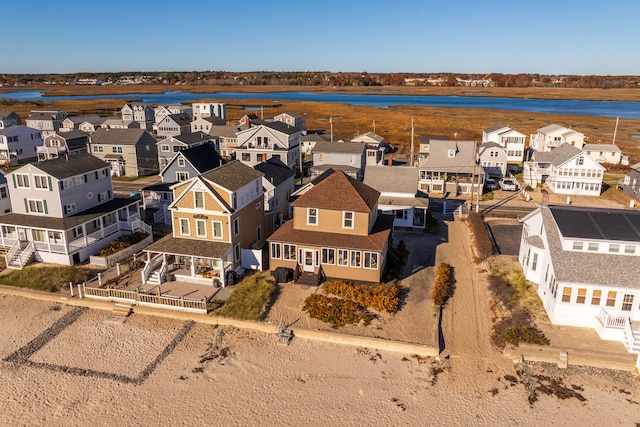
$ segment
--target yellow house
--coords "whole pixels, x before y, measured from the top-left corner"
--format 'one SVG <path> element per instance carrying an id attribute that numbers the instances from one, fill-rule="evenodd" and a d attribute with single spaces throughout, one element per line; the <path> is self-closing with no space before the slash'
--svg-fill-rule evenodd
<path id="1" fill-rule="evenodd" d="M 393 217 L 378 214 L 377 203 L 380 193 L 376 190 L 350 177 L 343 172 L 337 171 L 299 197 L 291 204 L 293 211 L 293 219 L 286 222 L 268 238 L 270 270 L 280 267 L 293 269 L 296 282 L 317 285 L 322 278 L 333 278 L 356 281 L 379 283 L 384 269 L 393 222 Z"/>
<path id="2" fill-rule="evenodd" d="M 235 275 L 242 272 L 242 250 L 253 249 L 260 250 L 265 243 L 262 173 L 237 161 L 232 161 L 193 178 L 173 185 L 174 201 L 168 206 L 172 217 L 173 233 L 150 245 L 146 250 L 149 261 L 143 272 L 145 283 L 161 283 L 167 280 L 167 274 L 171 272 L 177 280 L 199 284 L 224 285 L 234 280 Z"/>

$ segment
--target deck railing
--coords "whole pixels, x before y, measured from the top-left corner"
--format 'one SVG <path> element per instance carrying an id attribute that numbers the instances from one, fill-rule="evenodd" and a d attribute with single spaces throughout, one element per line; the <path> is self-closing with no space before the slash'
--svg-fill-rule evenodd
<path id="1" fill-rule="evenodd" d="M 614 316 L 608 313 L 604 307 L 600 307 L 600 311 L 598 315 L 598 318 L 604 327 L 608 328 L 619 329 L 625 329 L 625 325 L 628 321 L 628 316 Z"/>
<path id="2" fill-rule="evenodd" d="M 204 300 L 193 300 L 175 297 L 160 296 L 158 295 L 141 293 L 137 291 L 131 291 L 118 289 L 90 287 L 83 284 L 83 292 L 86 297 L 99 299 L 114 300 L 133 303 L 143 306 L 153 306 L 201 313 L 205 314 L 213 309 L 215 304 Z"/>

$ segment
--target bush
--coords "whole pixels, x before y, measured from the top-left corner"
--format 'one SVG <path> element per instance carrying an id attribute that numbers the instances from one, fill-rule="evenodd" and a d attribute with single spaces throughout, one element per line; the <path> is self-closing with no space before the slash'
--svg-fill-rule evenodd
<path id="1" fill-rule="evenodd" d="M 119 238 L 102 248 L 99 253 L 99 256 L 104 257 L 114 254 L 123 250 L 131 246 L 136 244 L 145 239 L 149 235 L 146 233 L 141 231 L 137 231 L 129 235 L 120 236 Z"/>
<path id="2" fill-rule="evenodd" d="M 540 345 L 547 345 L 551 344 L 541 331 L 534 327 L 529 313 L 523 310 L 518 310 L 510 316 L 503 319 L 494 325 L 492 337 L 494 344 L 503 349 L 508 343 L 516 346 L 520 343 L 526 343 Z"/>
<path id="3" fill-rule="evenodd" d="M 436 307 L 441 309 L 446 303 L 451 294 L 452 288 L 452 267 L 448 264 L 444 263 L 440 263 L 437 268 L 436 273 L 436 278 L 432 294 L 432 298 Z"/>
<path id="4" fill-rule="evenodd" d="M 396 285 L 391 285 L 379 284 L 375 285 L 355 284 L 348 283 L 338 280 L 323 283 L 322 289 L 326 292 L 355 302 L 365 307 L 380 311 L 391 313 L 397 312 L 400 301 L 400 288 Z"/>
<path id="5" fill-rule="evenodd" d="M 479 260 L 483 261 L 493 254 L 493 246 L 484 222 L 483 216 L 479 213 L 471 212 L 468 216 L 468 222 L 472 233 L 474 237 L 476 247 Z"/>
<path id="6" fill-rule="evenodd" d="M 236 286 L 236 288 L 227 301 L 216 313 L 223 316 L 246 320 L 261 320 L 268 310 L 269 306 L 272 301 L 275 290 L 275 285 L 258 274 L 246 278 Z"/>
<path id="7" fill-rule="evenodd" d="M 309 316 L 331 324 L 334 328 L 338 328 L 347 324 L 355 324 L 363 321 L 365 325 L 368 325 L 374 316 L 363 307 L 354 301 L 334 297 L 330 297 L 320 294 L 312 294 L 306 298 L 302 309 L 307 312 Z"/>

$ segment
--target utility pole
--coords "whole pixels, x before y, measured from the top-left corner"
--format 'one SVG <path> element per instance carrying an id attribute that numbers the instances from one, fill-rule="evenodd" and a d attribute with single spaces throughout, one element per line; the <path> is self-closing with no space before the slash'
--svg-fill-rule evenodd
<path id="1" fill-rule="evenodd" d="M 333 123 L 332 116 L 330 116 L 330 126 L 331 142 L 333 142 L 334 141 L 333 136 Z"/>
<path id="2" fill-rule="evenodd" d="M 617 117 L 616 120 L 616 124 L 613 137 L 612 145 L 615 145 L 615 143 L 617 132 L 619 120 L 619 117 Z"/>
<path id="3" fill-rule="evenodd" d="M 410 166 L 414 166 L 414 119 L 412 115 L 411 120 L 411 138 L 410 157 Z"/>

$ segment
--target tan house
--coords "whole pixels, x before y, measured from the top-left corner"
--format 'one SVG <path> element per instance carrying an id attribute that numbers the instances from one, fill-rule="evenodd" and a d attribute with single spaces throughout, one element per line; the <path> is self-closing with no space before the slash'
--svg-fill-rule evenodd
<path id="1" fill-rule="evenodd" d="M 337 171 L 304 193 L 292 203 L 293 218 L 285 223 L 268 238 L 270 270 L 283 267 L 295 270 L 294 277 L 297 283 L 317 285 L 324 278 L 334 278 L 352 281 L 380 283 L 385 265 L 393 223 L 393 216 L 379 215 L 378 208 L 378 200 L 380 192 L 350 177 L 341 171 Z"/>
<path id="2" fill-rule="evenodd" d="M 266 242 L 264 230 L 264 198 L 262 186 L 262 173 L 238 161 L 234 161 L 172 186 L 174 200 L 168 207 L 172 215 L 173 233 L 146 248 L 149 260 L 143 271 L 143 279 L 145 283 L 160 284 L 166 281 L 169 273 L 178 281 L 215 286 L 223 286 L 233 281 L 243 270 L 242 256 L 260 250 Z"/>
<path id="3" fill-rule="evenodd" d="M 143 129 L 110 129 L 100 128 L 91 136 L 90 149 L 91 154 L 109 163 L 111 167 L 111 175 L 116 176 L 142 176 L 154 174 L 159 172 L 157 145 L 157 140 L 147 131 Z"/>

